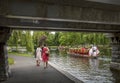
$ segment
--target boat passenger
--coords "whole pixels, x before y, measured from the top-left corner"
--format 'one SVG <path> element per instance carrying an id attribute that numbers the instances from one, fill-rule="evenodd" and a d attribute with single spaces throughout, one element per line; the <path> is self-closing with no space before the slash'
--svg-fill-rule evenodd
<path id="1" fill-rule="evenodd" d="M 94 57 L 98 56 L 99 52 L 99 51 L 97 47 L 98 46 L 93 45 L 92 46 L 89 51 L 89 56 L 93 56 Z"/>

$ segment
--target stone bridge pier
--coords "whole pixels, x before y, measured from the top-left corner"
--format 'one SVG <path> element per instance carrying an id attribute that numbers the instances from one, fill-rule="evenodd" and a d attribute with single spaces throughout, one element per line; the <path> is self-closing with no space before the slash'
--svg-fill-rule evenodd
<path id="1" fill-rule="evenodd" d="M 106 35 L 108 36 L 106 37 L 109 37 L 111 41 L 112 53 L 112 60 L 110 66 L 111 71 L 113 72 L 113 76 L 114 76 L 116 80 L 120 82 L 120 33 L 110 33 Z M 118 83 L 117 81 L 116 83 Z"/>
<path id="2" fill-rule="evenodd" d="M 7 80 L 8 76 L 9 78 L 9 72 L 10 74 L 9 70 L 8 59 L 7 51 L 7 47 L 6 43 L 9 37 L 11 32 L 10 28 L 8 28 L 0 27 L 0 82 L 6 80 Z"/>

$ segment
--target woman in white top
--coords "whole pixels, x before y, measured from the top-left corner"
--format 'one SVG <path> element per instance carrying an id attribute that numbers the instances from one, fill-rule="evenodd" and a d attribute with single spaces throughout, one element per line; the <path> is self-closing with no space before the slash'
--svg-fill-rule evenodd
<path id="1" fill-rule="evenodd" d="M 39 66 L 40 64 L 41 59 L 42 61 L 42 56 L 41 58 L 42 54 L 42 50 L 40 45 L 36 50 L 36 65 Z"/>
<path id="2" fill-rule="evenodd" d="M 91 49 L 89 51 L 89 56 L 91 56 L 95 57 L 99 54 L 99 50 L 98 49 L 94 44 Z"/>

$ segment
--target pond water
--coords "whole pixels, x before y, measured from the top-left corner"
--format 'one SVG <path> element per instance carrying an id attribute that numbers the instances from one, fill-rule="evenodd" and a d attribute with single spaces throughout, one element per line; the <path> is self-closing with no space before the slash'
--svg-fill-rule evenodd
<path id="1" fill-rule="evenodd" d="M 110 68 L 110 63 L 111 59 L 109 58 L 104 58 L 106 57 L 102 58 L 93 59 L 91 58 L 80 58 L 72 57 L 66 54 L 61 54 L 57 52 L 51 52 L 50 62 L 56 65 L 60 68 L 64 70 L 65 71 L 66 71 L 77 78 L 81 80 L 85 83 L 114 83 L 115 80 L 114 79 L 112 75 L 112 73 L 109 68 Z"/>

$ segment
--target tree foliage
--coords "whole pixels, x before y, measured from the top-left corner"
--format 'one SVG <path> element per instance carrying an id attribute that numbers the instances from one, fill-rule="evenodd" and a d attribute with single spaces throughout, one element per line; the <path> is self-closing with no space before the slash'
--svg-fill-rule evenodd
<path id="1" fill-rule="evenodd" d="M 33 48 L 34 42 L 33 44 L 32 35 L 31 36 L 30 31 L 14 30 L 13 31 L 10 38 L 9 38 L 8 42 L 7 42 L 9 46 L 15 46 L 16 48 L 16 52 L 18 50 L 18 46 L 22 46 L 26 47 L 27 51 L 29 52 L 33 52 L 34 49 Z"/>
<path id="2" fill-rule="evenodd" d="M 30 31 L 26 31 L 26 42 L 25 40 L 26 44 L 26 48 L 28 52 L 33 52 L 34 50 L 33 44 L 34 46 L 32 38 Z"/>
<path id="3" fill-rule="evenodd" d="M 41 44 L 47 43 L 47 45 L 52 46 L 66 45 L 71 46 L 79 45 L 88 44 L 106 45 L 110 43 L 109 39 L 105 37 L 107 36 L 104 35 L 104 33 L 96 33 L 80 32 L 57 32 L 54 34 L 52 34 L 48 31 L 44 32 L 46 31 L 34 31 L 32 35 L 31 36 L 31 31 L 26 31 L 14 30 L 11 35 L 10 39 L 8 41 L 8 45 L 15 46 L 16 46 L 16 50 L 18 46 L 24 46 L 26 47 L 28 52 L 31 52 L 35 49 L 33 49 L 34 47 L 39 45 L 39 44 L 43 45 Z"/>

